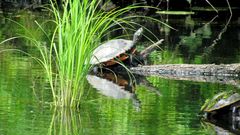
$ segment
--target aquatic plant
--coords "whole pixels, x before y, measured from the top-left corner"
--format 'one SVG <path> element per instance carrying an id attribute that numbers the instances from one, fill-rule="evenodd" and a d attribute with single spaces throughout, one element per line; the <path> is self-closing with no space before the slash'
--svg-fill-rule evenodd
<path id="1" fill-rule="evenodd" d="M 92 66 L 89 62 L 91 58 L 93 50 L 96 46 L 100 44 L 100 41 L 107 33 L 119 28 L 132 30 L 135 31 L 134 26 L 142 27 L 141 25 L 136 23 L 132 21 L 133 18 L 140 17 L 158 22 L 171 28 L 170 26 L 156 19 L 150 17 L 144 16 L 140 16 L 130 15 L 124 16 L 124 14 L 134 9 L 142 7 L 137 5 L 132 5 L 124 8 L 114 9 L 110 11 L 106 12 L 98 9 L 99 5 L 101 1 L 93 0 L 81 0 L 83 1 L 75 0 L 67 1 L 63 4 L 63 12 L 61 12 L 53 1 L 51 1 L 52 12 L 54 13 L 55 18 L 56 28 L 53 35 L 51 39 L 51 43 L 49 47 L 44 47 L 37 45 L 43 57 L 44 58 L 40 61 L 46 71 L 51 87 L 55 106 L 65 106 L 78 107 L 82 96 L 84 91 L 82 87 L 83 80 L 89 72 Z M 42 29 L 41 25 L 38 26 Z"/>
<path id="2" fill-rule="evenodd" d="M 42 59 L 37 59 L 45 69 L 52 91 L 54 105 L 59 106 L 68 106 L 75 107 L 79 106 L 80 100 L 83 94 L 84 90 L 82 87 L 83 80 L 90 70 L 91 66 L 89 62 L 92 54 L 93 49 L 101 42 L 99 42 L 103 37 L 103 36 L 117 25 L 123 27 L 127 25 L 133 28 L 134 23 L 127 20 L 136 16 L 132 16 L 120 17 L 125 13 L 133 9 L 138 8 L 138 6 L 129 6 L 125 8 L 119 9 L 114 9 L 109 12 L 105 12 L 101 10 L 97 9 L 100 1 L 94 0 L 90 1 L 86 0 L 78 1 L 80 0 L 72 0 L 70 1 L 65 1 L 63 7 L 63 11 L 59 10 L 54 1 L 51 1 L 51 11 L 53 12 L 55 19 L 52 21 L 56 23 L 56 28 L 51 38 L 50 46 L 46 46 L 42 45 L 34 38 L 29 39 L 35 41 L 35 44 L 42 56 Z M 47 36 L 47 34 L 42 26 L 36 22 L 42 30 Z"/>
<path id="3" fill-rule="evenodd" d="M 141 6 L 133 5 L 124 8 L 116 9 L 106 12 L 98 9 L 99 5 L 101 1 L 93 0 L 90 1 L 86 0 L 77 0 L 65 1 L 61 9 L 57 5 L 54 0 L 51 0 L 51 8 L 49 9 L 54 16 L 54 19 L 46 22 L 52 22 L 56 25 L 52 33 L 50 35 L 46 26 L 47 23 L 40 23 L 37 21 L 34 22 L 38 25 L 38 30 L 41 30 L 46 36 L 48 40 L 47 42 L 42 42 L 42 40 L 32 34 L 27 27 L 17 22 L 14 22 L 23 28 L 25 34 L 17 37 L 13 37 L 4 41 L 5 42 L 16 38 L 23 37 L 29 40 L 36 47 L 40 54 L 40 56 L 34 56 L 21 50 L 12 49 L 15 51 L 19 51 L 29 56 L 39 62 L 44 69 L 52 91 L 53 99 L 53 105 L 58 106 L 79 107 L 80 100 L 84 92 L 83 83 L 86 76 L 90 71 L 92 66 L 89 62 L 92 56 L 92 52 L 96 46 L 100 44 L 100 40 L 108 33 L 120 27 L 124 29 L 134 30 L 134 26 L 142 26 L 130 20 L 136 17 L 138 17 L 133 15 L 129 16 L 125 16 L 123 15 L 133 9 L 139 8 Z M 153 20 L 165 24 L 158 20 L 147 16 L 146 16 L 137 16 Z"/>
<path id="4" fill-rule="evenodd" d="M 84 91 L 81 87 L 82 86 L 81 82 L 89 72 L 91 68 L 90 62 L 89 63 L 93 49 L 98 45 L 100 40 L 104 35 L 109 30 L 116 25 L 120 25 L 120 27 L 122 23 L 131 24 L 124 18 L 120 18 L 120 16 L 132 9 L 137 7 L 131 6 L 126 8 L 114 10 L 110 12 L 104 12 L 97 9 L 100 1 L 94 0 L 90 1 L 86 0 L 78 1 L 80 0 L 74 0 L 70 1 L 65 1 L 62 13 L 58 8 L 52 0 L 51 3 L 52 11 L 55 17 L 56 28 L 52 37 L 50 47 L 47 49 L 38 47 L 43 57 L 42 64 L 45 69 L 50 82 L 51 87 L 54 100 L 54 104 L 60 106 L 79 106 L 79 102 Z"/>

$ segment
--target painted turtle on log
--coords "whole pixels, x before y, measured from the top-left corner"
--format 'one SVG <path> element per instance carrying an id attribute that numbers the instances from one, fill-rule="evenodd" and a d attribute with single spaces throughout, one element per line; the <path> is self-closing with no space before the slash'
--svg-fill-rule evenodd
<path id="1" fill-rule="evenodd" d="M 119 39 L 117 39 L 111 40 L 99 46 L 93 51 L 93 55 L 90 61 L 90 64 L 94 65 L 101 64 L 104 66 L 110 66 L 114 65 L 118 63 L 118 61 L 124 61 L 130 58 L 132 53 L 133 54 L 137 52 L 136 51 L 135 45 L 143 31 L 143 29 L 141 28 L 134 33 L 133 40 Z"/>
<path id="2" fill-rule="evenodd" d="M 240 116 L 240 101 L 240 94 L 232 91 L 227 91 L 229 92 L 222 92 L 216 95 L 210 100 L 206 100 L 205 104 L 202 106 L 201 111 L 205 112 L 205 118 L 210 118 L 210 119 L 216 115 L 216 116 L 225 115 L 228 113 L 231 113 L 231 115 L 236 116 Z"/>

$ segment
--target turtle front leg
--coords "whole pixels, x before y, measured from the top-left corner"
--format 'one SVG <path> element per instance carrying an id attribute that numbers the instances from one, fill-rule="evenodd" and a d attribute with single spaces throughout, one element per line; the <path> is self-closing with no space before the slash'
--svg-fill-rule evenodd
<path id="1" fill-rule="evenodd" d="M 130 64 L 133 63 L 133 55 L 131 54 L 129 54 L 129 58 Z"/>
<path id="2" fill-rule="evenodd" d="M 133 54 L 129 54 L 129 65 L 133 66 L 137 66 L 135 60 L 134 62 Z"/>
<path id="3" fill-rule="evenodd" d="M 233 106 L 232 109 L 232 119 L 233 123 L 238 123 L 239 126 L 240 122 L 240 106 Z"/>
<path id="4" fill-rule="evenodd" d="M 239 129 L 240 125 L 240 106 L 233 106 L 232 109 L 232 129 Z"/>
<path id="5" fill-rule="evenodd" d="M 235 119 L 238 115 L 238 108 L 235 106 L 233 106 L 232 109 L 232 117 L 235 121 Z"/>
<path id="6" fill-rule="evenodd" d="M 232 114 L 235 116 L 240 116 L 240 106 L 238 104 L 237 106 L 233 106 L 232 109 Z"/>

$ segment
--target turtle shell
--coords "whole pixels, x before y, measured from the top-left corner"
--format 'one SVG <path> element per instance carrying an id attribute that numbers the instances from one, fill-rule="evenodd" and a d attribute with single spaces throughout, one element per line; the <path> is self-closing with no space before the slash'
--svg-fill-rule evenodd
<path id="1" fill-rule="evenodd" d="M 134 45 L 132 40 L 118 39 L 114 39 L 116 40 L 111 40 L 99 46 L 93 51 L 93 55 L 90 61 L 90 64 L 97 64 L 107 62 L 110 60 L 112 60 L 113 63 L 108 65 L 112 65 L 114 64 L 113 59 L 118 56 L 119 56 L 119 59 L 123 61 L 124 60 L 128 58 L 128 56 L 127 55 L 123 56 L 120 57 L 120 54 L 122 54 L 126 52 L 132 48 L 133 46 Z"/>
<path id="2" fill-rule="evenodd" d="M 235 92 L 229 91 L 231 92 L 223 92 L 218 94 L 213 97 L 213 99 L 209 100 L 207 100 L 205 104 L 203 106 L 201 110 L 203 110 L 205 112 L 211 112 L 222 108 L 233 104 L 234 103 L 238 101 L 240 101 L 240 94 L 239 94 Z"/>

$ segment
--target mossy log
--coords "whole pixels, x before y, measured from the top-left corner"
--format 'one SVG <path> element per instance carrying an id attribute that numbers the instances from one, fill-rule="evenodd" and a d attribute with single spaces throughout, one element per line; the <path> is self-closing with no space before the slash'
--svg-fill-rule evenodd
<path id="1" fill-rule="evenodd" d="M 146 66 L 132 67 L 131 70 L 132 72 L 137 73 L 152 75 L 161 75 L 165 74 L 181 76 L 240 76 L 240 64 L 223 64 L 219 65 L 211 64 L 167 64 L 163 65 L 152 65 Z"/>
<path id="2" fill-rule="evenodd" d="M 133 73 L 145 76 L 158 76 L 162 78 L 177 80 L 183 80 L 201 82 L 205 82 L 218 83 L 234 85 L 235 86 L 240 87 L 240 64 L 222 64 L 220 65 L 210 64 L 167 64 L 165 65 L 158 65 L 144 66 L 132 67 L 131 70 Z"/>

